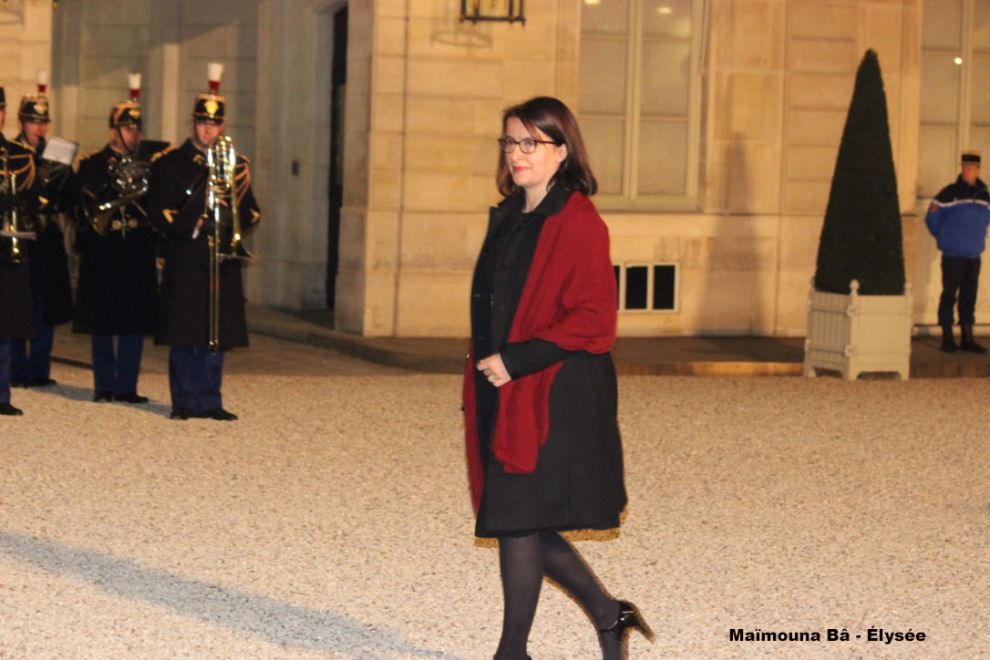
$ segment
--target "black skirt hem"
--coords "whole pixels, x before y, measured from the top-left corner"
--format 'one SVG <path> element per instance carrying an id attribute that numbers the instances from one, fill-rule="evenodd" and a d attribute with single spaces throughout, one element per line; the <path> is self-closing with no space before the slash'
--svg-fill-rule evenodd
<path id="1" fill-rule="evenodd" d="M 589 530 L 600 531 L 620 528 L 620 518 L 617 514 L 609 518 L 594 523 L 575 523 L 559 525 L 553 525 L 532 529 L 508 529 L 502 530 L 482 529 L 476 526 L 475 536 L 481 538 L 515 537 L 526 536 L 543 531 L 569 532 L 583 530 Z"/>

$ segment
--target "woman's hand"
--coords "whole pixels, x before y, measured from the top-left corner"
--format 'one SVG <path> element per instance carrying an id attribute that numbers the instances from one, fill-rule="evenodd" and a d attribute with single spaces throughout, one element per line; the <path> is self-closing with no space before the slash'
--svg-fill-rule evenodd
<path id="1" fill-rule="evenodd" d="M 503 386 L 511 380 L 511 376 L 509 375 L 499 354 L 494 354 L 477 362 L 476 368 L 483 373 L 486 379 L 496 388 Z"/>

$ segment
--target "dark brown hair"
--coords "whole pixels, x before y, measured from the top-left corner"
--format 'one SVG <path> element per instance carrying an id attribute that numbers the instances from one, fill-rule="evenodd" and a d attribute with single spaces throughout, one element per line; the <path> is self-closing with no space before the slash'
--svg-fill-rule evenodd
<path id="1" fill-rule="evenodd" d="M 590 168 L 586 149 L 575 117 L 566 105 L 558 99 L 550 97 L 536 97 L 518 105 L 513 106 L 503 111 L 502 128 L 504 134 L 508 120 L 513 117 L 519 119 L 531 134 L 536 135 L 534 129 L 539 129 L 559 146 L 567 145 L 567 156 L 547 186 L 560 185 L 567 189 L 579 191 L 589 196 L 597 192 L 597 182 Z M 511 171 L 500 149 L 496 178 L 499 192 L 508 197 L 518 189 L 512 180 Z"/>

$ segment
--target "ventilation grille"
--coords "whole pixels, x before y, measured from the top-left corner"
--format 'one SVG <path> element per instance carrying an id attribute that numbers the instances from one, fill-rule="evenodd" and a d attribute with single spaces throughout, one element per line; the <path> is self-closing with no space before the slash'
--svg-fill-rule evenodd
<path id="1" fill-rule="evenodd" d="M 669 312 L 677 310 L 677 279 L 678 269 L 676 264 L 666 263 L 662 264 L 615 264 L 614 269 L 618 291 L 619 311 L 640 312 Z"/>

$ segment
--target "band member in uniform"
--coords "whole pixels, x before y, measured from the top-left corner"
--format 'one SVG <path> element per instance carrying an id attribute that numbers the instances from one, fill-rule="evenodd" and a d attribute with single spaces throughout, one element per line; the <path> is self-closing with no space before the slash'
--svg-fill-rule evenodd
<path id="1" fill-rule="evenodd" d="M 218 94 L 222 65 L 211 63 L 208 68 L 211 92 L 197 95 L 194 106 L 192 137 L 177 148 L 158 154 L 153 164 L 150 189 L 145 201 L 150 221 L 166 237 L 164 270 L 160 293 L 160 316 L 155 343 L 170 346 L 169 367 L 173 419 L 206 418 L 231 421 L 237 417 L 223 408 L 221 390 L 223 357 L 226 349 L 248 345 L 242 278 L 242 259 L 232 256 L 244 251 L 234 237 L 256 225 L 261 216 L 252 191 L 249 161 L 237 154 L 228 179 L 220 160 L 230 154 L 229 146 L 222 149 L 226 100 Z"/>
<path id="2" fill-rule="evenodd" d="M 40 160 L 45 147 L 50 114 L 49 103 L 45 95 L 48 73 L 41 71 L 38 78 L 38 94 L 22 97 L 18 113 L 21 130 L 15 141 L 33 151 L 40 190 L 41 205 L 32 214 L 31 221 L 37 224 L 38 239 L 27 243 L 27 254 L 30 270 L 34 320 L 34 331 L 28 340 L 14 340 L 13 345 L 12 385 L 28 387 L 54 385 L 55 381 L 50 377 L 51 355 L 56 325 L 70 320 L 72 316 L 71 291 L 65 241 L 58 215 L 62 208 L 71 172 L 70 167 Z"/>
<path id="3" fill-rule="evenodd" d="M 22 411 L 11 404 L 11 380 L 12 340 L 22 340 L 33 335 L 33 319 L 29 265 L 27 261 L 27 233 L 19 215 L 26 207 L 36 203 L 38 188 L 34 161 L 31 151 L 16 143 L 8 141 L 0 132 L 0 211 L 2 218 L 0 225 L 0 416 L 22 415 Z M 6 112 L 5 89 L 0 85 L 0 131 L 5 123 Z"/>
<path id="4" fill-rule="evenodd" d="M 73 332 L 91 335 L 94 382 L 94 401 L 120 401 L 137 404 L 146 403 L 149 399 L 136 393 L 144 335 L 153 333 L 157 306 L 157 278 L 155 262 L 156 239 L 140 200 L 149 187 L 150 164 L 138 159 L 142 125 L 139 97 L 140 74 L 129 74 L 131 100 L 114 104 L 109 117 L 109 143 L 101 150 L 81 160 L 74 181 L 75 216 L 77 224 L 75 244 L 80 260 Z"/>

